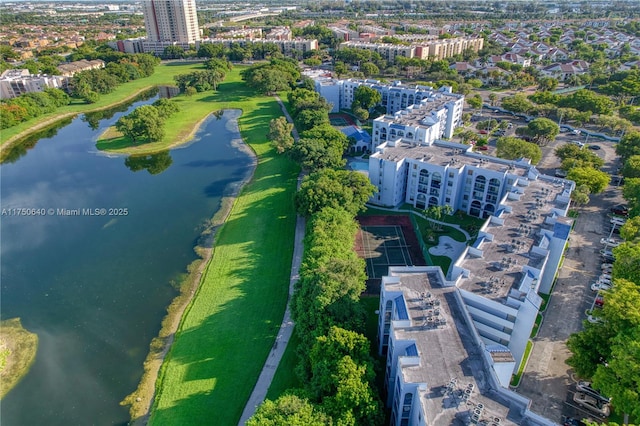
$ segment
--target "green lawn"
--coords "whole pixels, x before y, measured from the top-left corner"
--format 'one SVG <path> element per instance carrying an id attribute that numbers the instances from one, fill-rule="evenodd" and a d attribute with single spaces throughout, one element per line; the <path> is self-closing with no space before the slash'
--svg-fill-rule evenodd
<path id="1" fill-rule="evenodd" d="M 295 368 L 298 363 L 298 359 L 297 350 L 300 340 L 295 330 L 294 331 L 291 338 L 288 343 L 284 354 L 279 364 L 270 387 L 269 388 L 266 398 L 274 401 L 288 389 L 299 388 L 303 387 L 295 373 Z"/>
<path id="2" fill-rule="evenodd" d="M 236 201 L 228 219 L 217 235 L 213 257 L 205 272 L 198 294 L 185 314 L 173 345 L 161 371 L 157 394 L 150 421 L 150 425 L 165 425 L 236 424 L 270 350 L 282 319 L 287 298 L 295 225 L 295 213 L 293 201 L 299 167 L 282 156 L 276 156 L 266 139 L 270 119 L 282 115 L 279 106 L 272 97 L 258 97 L 240 81 L 238 71 L 234 70 L 219 88 L 219 92 L 201 101 L 210 103 L 212 111 L 222 108 L 239 108 L 243 110 L 240 125 L 243 137 L 259 156 L 259 163 L 252 181 L 244 188 Z"/>
<path id="3" fill-rule="evenodd" d="M 63 117 L 107 108 L 123 101 L 127 99 L 135 97 L 136 94 L 151 87 L 159 85 L 175 85 L 173 78 L 174 75 L 202 69 L 202 63 L 191 63 L 181 62 L 156 66 L 154 74 L 148 77 L 126 83 L 118 87 L 114 92 L 105 95 L 101 95 L 99 101 L 93 104 L 87 104 L 79 101 L 75 101 L 70 105 L 60 108 L 52 113 L 46 114 L 7 129 L 3 129 L 1 133 L 0 145 L 4 145 L 9 140 L 41 123 L 48 121 L 54 122 Z"/>

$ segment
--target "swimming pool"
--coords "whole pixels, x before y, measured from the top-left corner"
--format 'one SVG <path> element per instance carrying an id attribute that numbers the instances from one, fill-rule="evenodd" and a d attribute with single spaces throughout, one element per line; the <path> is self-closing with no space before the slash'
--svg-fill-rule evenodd
<path id="1" fill-rule="evenodd" d="M 368 172 L 369 168 L 369 164 L 368 161 L 364 160 L 355 160 L 350 162 L 349 161 L 349 166 L 352 170 L 359 171 L 363 171 Z"/>

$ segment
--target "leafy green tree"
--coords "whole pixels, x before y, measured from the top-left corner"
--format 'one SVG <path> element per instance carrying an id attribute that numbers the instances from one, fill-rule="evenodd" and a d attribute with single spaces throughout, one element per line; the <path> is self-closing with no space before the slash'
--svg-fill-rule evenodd
<path id="1" fill-rule="evenodd" d="M 161 98 L 156 101 L 152 104 L 158 111 L 159 117 L 163 120 L 180 111 L 180 109 L 177 103 L 169 99 Z"/>
<path id="2" fill-rule="evenodd" d="M 640 216 L 640 178 L 630 178 L 625 180 L 622 190 L 623 197 L 628 203 L 630 216 Z"/>
<path id="3" fill-rule="evenodd" d="M 373 63 L 369 62 L 366 62 L 362 64 L 361 63 L 360 70 L 366 77 L 379 74 L 380 72 L 379 68 Z"/>
<path id="4" fill-rule="evenodd" d="M 517 112 L 524 113 L 528 114 L 535 110 L 535 106 L 525 95 L 521 94 L 517 94 L 513 96 L 503 97 L 501 103 L 503 108 L 513 112 Z"/>
<path id="5" fill-rule="evenodd" d="M 116 129 L 128 137 L 134 142 L 145 140 L 151 142 L 161 140 L 164 136 L 164 132 L 163 123 L 158 111 L 154 106 L 148 105 L 144 105 L 137 108 L 131 113 L 121 118 L 115 123 Z"/>
<path id="6" fill-rule="evenodd" d="M 640 178 L 640 154 L 638 155 L 633 155 L 628 158 L 624 163 L 621 174 L 626 178 Z"/>
<path id="7" fill-rule="evenodd" d="M 610 181 L 610 176 L 608 173 L 588 167 L 574 167 L 568 171 L 567 179 L 572 180 L 576 183 L 577 186 L 584 185 L 588 186 L 592 194 L 598 194 L 605 190 Z"/>
<path id="8" fill-rule="evenodd" d="M 537 164 L 542 157 L 542 152 L 540 148 L 537 144 L 525 141 L 521 139 L 512 137 L 502 137 L 497 140 L 496 146 L 497 148 L 496 155 L 500 158 L 514 160 L 522 158 L 529 158 L 533 164 Z"/>
<path id="9" fill-rule="evenodd" d="M 590 200 L 590 188 L 586 185 L 581 185 L 574 190 L 571 194 L 571 199 L 575 205 L 580 206 L 588 204 Z"/>
<path id="10" fill-rule="evenodd" d="M 623 136 L 616 146 L 616 152 L 621 158 L 623 162 L 633 155 L 640 155 L 640 132 L 636 131 L 629 131 Z"/>
<path id="11" fill-rule="evenodd" d="M 278 117 L 270 121 L 270 129 L 267 137 L 272 143 L 278 153 L 283 153 L 293 148 L 294 140 L 291 133 L 293 129 L 293 124 L 288 123 L 286 117 Z"/>
<path id="12" fill-rule="evenodd" d="M 555 139 L 559 132 L 559 126 L 553 121 L 549 119 L 545 118 L 536 118 L 528 123 L 528 132 L 534 139 L 539 145 L 545 145 Z"/>
<path id="13" fill-rule="evenodd" d="M 557 79 L 552 77 L 543 77 L 538 80 L 538 88 L 539 90 L 548 91 L 552 91 L 556 89 L 559 83 Z"/>
<path id="14" fill-rule="evenodd" d="M 198 51 L 197 56 L 201 58 L 220 58 L 224 57 L 224 50 L 222 45 L 209 43 L 201 43 Z"/>
<path id="15" fill-rule="evenodd" d="M 329 118 L 327 112 L 323 110 L 311 109 L 306 109 L 301 111 L 297 114 L 296 121 L 296 126 L 298 129 L 303 131 L 311 129 L 315 127 L 325 125 L 329 123 Z"/>
<path id="16" fill-rule="evenodd" d="M 354 92 L 354 103 L 357 103 L 357 105 L 366 110 L 369 111 L 374 107 L 379 104 L 382 100 L 382 96 L 378 91 L 367 86 L 359 86 Z"/>
<path id="17" fill-rule="evenodd" d="M 476 110 L 480 110 L 483 104 L 483 101 L 480 95 L 476 94 L 476 95 L 470 97 L 466 97 L 465 99 L 468 105 L 472 108 Z"/>
<path id="18" fill-rule="evenodd" d="M 625 223 L 620 229 L 620 235 L 625 241 L 630 242 L 637 243 L 640 238 L 640 216 L 636 216 L 628 219 Z"/>
<path id="19" fill-rule="evenodd" d="M 593 377 L 593 385 L 615 402 L 616 410 L 640 419 L 640 324 L 621 332 L 612 340 L 610 357 L 603 363 L 599 364 Z M 640 295 L 640 289 L 636 289 L 636 293 Z M 636 302 L 640 302 L 640 298 L 636 296 Z"/>
<path id="20" fill-rule="evenodd" d="M 166 47 L 165 47 L 162 55 L 164 58 L 171 59 L 179 59 L 184 57 L 185 53 L 184 49 L 180 46 L 176 45 L 171 45 Z"/>
<path id="21" fill-rule="evenodd" d="M 613 252 L 616 257 L 616 262 L 614 262 L 613 273 L 614 278 L 619 278 L 628 280 L 635 283 L 640 283 L 640 244 L 636 244 L 631 242 L 626 242 L 614 248 Z"/>
<path id="22" fill-rule="evenodd" d="M 308 400 L 292 394 L 286 394 L 279 397 L 276 401 L 266 400 L 260 405 L 253 416 L 246 423 L 247 426 L 278 426 L 282 425 L 295 426 L 330 426 L 333 424 L 332 419 L 311 403 Z"/>
<path id="23" fill-rule="evenodd" d="M 343 168 L 346 162 L 343 158 L 343 152 L 328 144 L 321 139 L 313 138 L 307 138 L 303 137 L 294 144 L 291 150 L 292 158 L 299 163 L 303 168 L 312 172 L 326 168 L 338 169 Z"/>
<path id="24" fill-rule="evenodd" d="M 569 108 L 573 108 L 579 111 L 590 111 L 597 114 L 610 114 L 613 112 L 614 102 L 610 100 L 607 96 L 599 95 L 592 91 L 585 89 L 581 89 L 560 99 L 557 106 Z"/>
<path id="25" fill-rule="evenodd" d="M 295 197 L 295 201 L 298 212 L 303 216 L 308 217 L 326 207 L 342 208 L 354 215 L 363 210 L 368 199 L 373 195 L 375 188 L 364 175 L 354 171 L 323 169 L 306 176 L 303 180 Z"/>
<path id="26" fill-rule="evenodd" d="M 574 167 L 590 167 L 596 169 L 600 169 L 604 164 L 604 160 L 595 154 L 574 144 L 564 144 L 555 150 L 555 155 L 562 161 L 562 169 L 567 171 Z"/>

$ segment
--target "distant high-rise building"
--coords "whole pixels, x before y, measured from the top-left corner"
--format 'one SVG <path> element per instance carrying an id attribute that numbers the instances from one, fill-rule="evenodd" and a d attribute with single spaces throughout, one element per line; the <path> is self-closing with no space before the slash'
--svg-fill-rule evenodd
<path id="1" fill-rule="evenodd" d="M 158 43 L 170 42 L 185 43 L 194 43 L 200 39 L 195 0 L 144 0 L 143 5 L 144 16 L 147 35 L 147 41 Z"/>

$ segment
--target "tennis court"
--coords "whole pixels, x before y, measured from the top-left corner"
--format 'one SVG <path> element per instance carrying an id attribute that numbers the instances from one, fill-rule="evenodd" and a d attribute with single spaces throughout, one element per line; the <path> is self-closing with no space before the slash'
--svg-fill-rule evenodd
<path id="1" fill-rule="evenodd" d="M 362 226 L 359 235 L 360 240 L 358 246 L 362 252 L 360 254 L 366 261 L 367 274 L 369 279 L 378 279 L 388 274 L 388 266 L 400 266 L 413 265 L 410 250 L 410 246 L 407 245 L 401 226 L 393 225 L 391 226 Z"/>
<path id="2" fill-rule="evenodd" d="M 338 117 L 330 117 L 330 124 L 333 126 L 337 127 L 341 127 L 348 126 L 350 123 L 344 118 L 340 116 L 336 116 Z"/>

